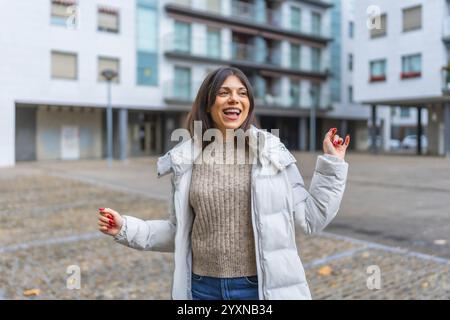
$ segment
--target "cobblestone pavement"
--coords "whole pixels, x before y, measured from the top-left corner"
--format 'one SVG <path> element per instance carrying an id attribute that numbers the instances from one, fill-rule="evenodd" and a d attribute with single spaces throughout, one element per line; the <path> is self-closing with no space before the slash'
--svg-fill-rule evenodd
<path id="1" fill-rule="evenodd" d="M 51 175 L 31 166 L 18 166 L 16 169 L 0 169 L 0 299 L 170 299 L 171 274 L 173 267 L 172 254 L 136 251 L 117 244 L 109 237 L 98 232 L 96 228 L 97 207 L 111 207 L 124 214 L 129 214 L 145 219 L 166 218 L 167 204 L 165 200 L 153 199 L 125 188 L 119 189 L 102 185 Z M 319 235 L 309 237 L 298 235 L 298 247 L 314 299 L 450 299 L 450 260 L 408 250 L 325 232 Z M 81 290 L 68 290 L 65 285 L 68 278 L 67 267 L 77 264 L 81 270 Z M 381 272 L 381 289 L 369 290 L 367 286 L 368 279 L 372 274 L 367 272 L 367 267 L 377 265 Z M 38 295 L 26 296 L 25 290 L 39 289 Z"/>

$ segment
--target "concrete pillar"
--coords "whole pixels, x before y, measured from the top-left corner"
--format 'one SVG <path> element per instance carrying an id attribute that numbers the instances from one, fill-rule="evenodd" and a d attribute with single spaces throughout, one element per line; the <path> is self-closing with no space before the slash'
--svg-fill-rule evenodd
<path id="1" fill-rule="evenodd" d="M 450 103 L 445 103 L 443 112 L 444 118 L 444 154 L 445 156 L 450 158 Z"/>
<path id="2" fill-rule="evenodd" d="M 305 117 L 301 117 L 299 120 L 299 149 L 302 151 L 306 151 L 307 149 L 307 118 Z"/>
<path id="3" fill-rule="evenodd" d="M 376 140 L 377 136 L 376 131 L 376 127 L 377 121 L 376 123 L 377 118 L 376 109 L 377 106 L 376 105 L 372 105 L 371 108 L 371 125 L 370 129 L 371 143 L 371 151 L 376 154 L 378 152 L 377 147 Z"/>
<path id="4" fill-rule="evenodd" d="M 127 149 L 128 135 L 128 110 L 124 108 L 123 108 L 119 110 L 118 119 L 118 127 L 119 156 L 119 160 L 125 160 L 127 157 L 127 153 L 128 147 Z"/>
<path id="5" fill-rule="evenodd" d="M 420 155 L 422 154 L 422 150 L 421 137 L 423 133 L 422 132 L 422 127 L 421 123 L 422 121 L 422 117 L 421 112 L 422 114 L 422 107 L 418 106 L 420 107 L 417 107 L 417 149 L 416 151 L 418 155 Z"/>
<path id="6" fill-rule="evenodd" d="M 6 88 L 2 88 L 2 96 L 0 96 L 0 167 L 15 166 L 15 106 L 14 100 L 5 98 L 4 96 L 7 92 Z"/>
<path id="7" fill-rule="evenodd" d="M 339 131 L 342 138 L 345 139 L 346 134 L 348 134 L 348 120 L 344 119 L 340 121 L 340 127 Z"/>

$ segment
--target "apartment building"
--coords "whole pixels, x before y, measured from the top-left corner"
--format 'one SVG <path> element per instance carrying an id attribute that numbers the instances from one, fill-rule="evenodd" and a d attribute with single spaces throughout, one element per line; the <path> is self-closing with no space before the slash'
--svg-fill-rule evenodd
<path id="1" fill-rule="evenodd" d="M 407 0 L 397 1 L 379 0 L 375 2 L 367 0 L 357 0 L 355 4 L 355 78 L 361 80 L 354 83 L 354 100 L 372 106 L 371 115 L 375 118 L 380 106 L 386 106 L 391 108 L 416 109 L 417 152 L 421 154 L 421 135 L 426 131 L 428 138 L 427 153 L 431 155 L 450 155 L 450 127 L 449 62 L 450 55 L 449 44 L 450 27 L 449 20 L 450 9 L 448 0 Z M 423 115 L 427 116 L 427 121 L 422 122 Z"/>
<path id="2" fill-rule="evenodd" d="M 0 165 L 13 165 L 16 161 L 62 159 L 100 158 L 106 154 L 106 118 L 107 86 L 102 70 L 113 69 L 117 74 L 112 83 L 112 98 L 114 133 L 114 156 L 119 158 L 159 154 L 171 147 L 170 135 L 173 129 L 182 126 L 200 83 L 208 72 L 222 65 L 236 66 L 245 72 L 255 88 L 257 120 L 264 129 L 279 128 L 281 137 L 289 148 L 307 150 L 310 146 L 310 110 L 315 109 L 316 148 L 321 148 L 322 133 L 338 121 L 330 115 L 333 110 L 330 87 L 331 4 L 325 1 L 309 0 L 272 1 L 262 0 L 137 0 L 131 1 L 109 0 L 36 0 L 30 5 L 30 1 L 18 0 L 5 3 L 0 14 L 0 42 L 3 48 L 0 66 Z"/>

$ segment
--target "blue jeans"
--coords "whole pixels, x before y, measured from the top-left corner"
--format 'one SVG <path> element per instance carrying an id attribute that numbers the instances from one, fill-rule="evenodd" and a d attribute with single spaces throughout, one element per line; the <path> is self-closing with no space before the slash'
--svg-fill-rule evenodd
<path id="1" fill-rule="evenodd" d="M 193 300 L 259 300 L 258 291 L 258 280 L 257 276 L 248 276 L 233 278 L 219 278 L 199 275 L 192 273 L 191 281 L 192 283 L 192 292 Z"/>

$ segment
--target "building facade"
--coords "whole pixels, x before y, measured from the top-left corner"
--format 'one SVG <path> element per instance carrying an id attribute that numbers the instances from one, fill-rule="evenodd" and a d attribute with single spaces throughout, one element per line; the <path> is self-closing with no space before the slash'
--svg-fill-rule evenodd
<path id="1" fill-rule="evenodd" d="M 331 92 L 331 97 L 333 104 L 333 108 L 327 115 L 328 118 L 339 120 L 338 127 L 342 133 L 347 132 L 351 134 L 353 143 L 355 143 L 355 149 L 360 150 L 368 150 L 370 146 L 368 127 L 372 124 L 368 121 L 370 118 L 370 108 L 357 102 L 354 97 L 354 85 L 358 80 L 355 76 L 355 9 L 355 0 L 334 0 L 332 11 L 332 35 L 333 41 L 331 45 L 331 70 L 332 76 L 330 80 Z M 391 125 L 388 109 L 383 109 L 377 115 L 375 124 L 381 141 L 380 147 L 387 151 Z M 350 130 L 346 129 L 350 126 Z"/>
<path id="2" fill-rule="evenodd" d="M 0 12 L 0 42 L 3 48 L 0 66 L 0 166 L 13 165 L 16 161 L 60 159 L 100 158 L 106 155 L 106 119 L 107 83 L 101 72 L 110 68 L 118 73 L 111 83 L 114 130 L 114 157 L 119 158 L 160 154 L 177 142 L 170 141 L 171 132 L 182 125 L 200 84 L 206 74 L 220 66 L 226 65 L 238 67 L 246 73 L 255 88 L 256 111 L 259 124 L 266 129 L 279 128 L 281 138 L 289 148 L 304 150 L 310 149 L 310 119 L 311 107 L 316 111 L 316 148 L 321 148 L 322 134 L 331 126 L 340 126 L 347 114 L 346 130 L 350 133 L 358 132 L 361 118 L 353 118 L 349 110 L 338 116 L 331 100 L 330 73 L 331 13 L 332 5 L 324 1 L 309 0 L 281 1 L 249 0 L 137 0 L 131 1 L 109 0 L 88 1 L 82 0 L 35 0 L 31 6 L 28 0 L 7 1 Z"/>
<path id="3" fill-rule="evenodd" d="M 428 138 L 428 155 L 450 155 L 450 97 L 448 89 L 449 78 L 449 38 L 450 32 L 449 15 L 450 9 L 449 2 L 445 0 L 428 1 L 422 0 L 410 0 L 396 1 L 378 0 L 375 6 L 372 0 L 357 0 L 355 4 L 355 78 L 360 80 L 355 83 L 354 93 L 356 101 L 372 106 L 372 115 L 376 116 L 379 106 L 386 106 L 393 108 L 415 108 L 417 116 L 415 132 L 419 138 L 426 130 Z M 417 138 L 418 154 L 421 149 L 421 139 Z M 423 115 L 427 116 L 427 121 L 423 121 Z"/>

